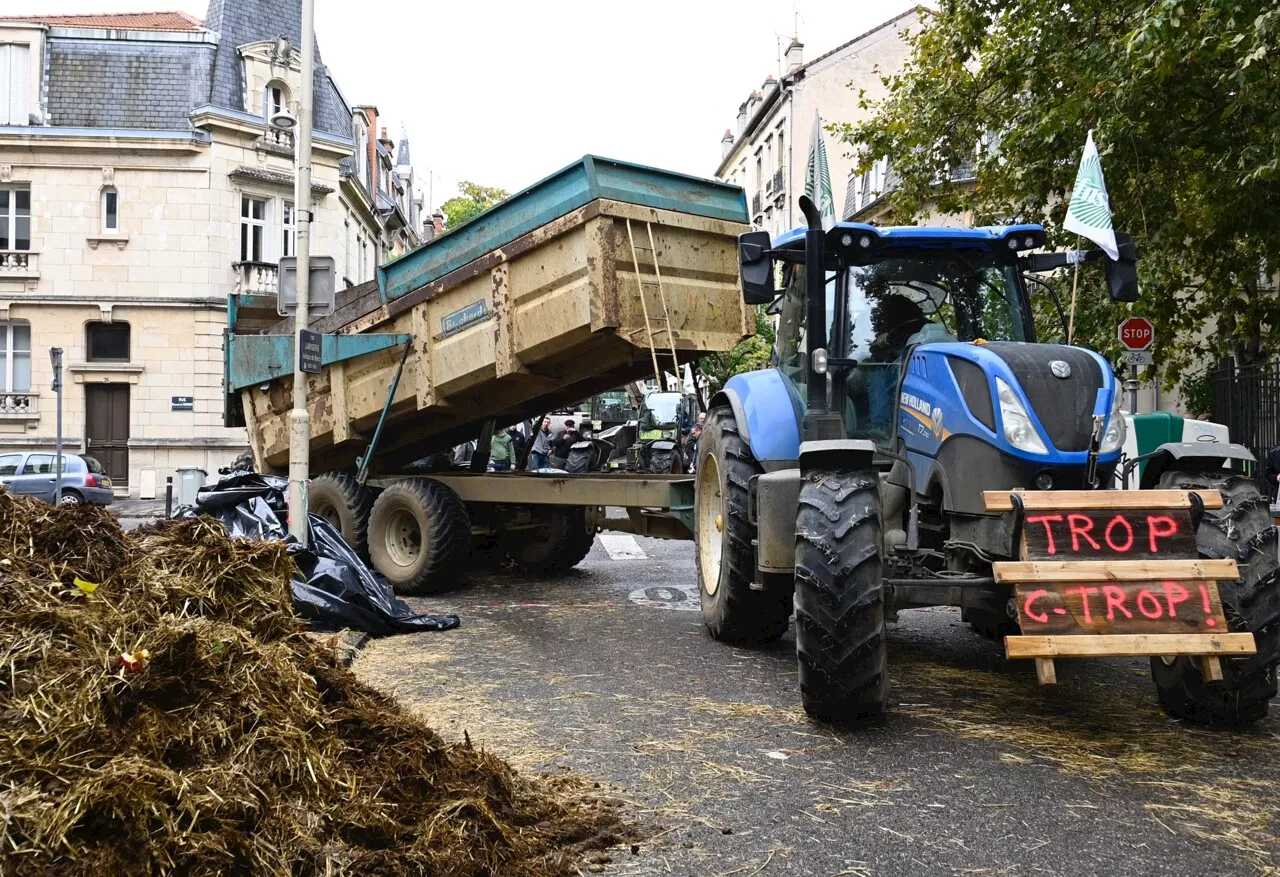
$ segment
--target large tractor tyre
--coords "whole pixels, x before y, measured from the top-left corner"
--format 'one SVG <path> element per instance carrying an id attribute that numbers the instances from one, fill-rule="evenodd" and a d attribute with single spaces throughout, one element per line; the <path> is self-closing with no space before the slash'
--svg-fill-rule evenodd
<path id="1" fill-rule="evenodd" d="M 882 530 L 878 473 L 874 471 L 818 470 L 806 472 L 801 487 L 796 528 L 796 569 L 795 582 L 796 638 L 802 699 L 806 712 L 819 720 L 848 725 L 877 724 L 884 719 L 887 697 L 887 650 L 883 591 Z"/>
<path id="2" fill-rule="evenodd" d="M 787 631 L 792 610 L 792 593 L 790 589 L 753 590 L 756 528 L 748 519 L 748 486 L 751 479 L 764 471 L 740 437 L 735 417 L 728 406 L 713 407 L 707 418 L 699 447 L 695 493 L 695 546 L 701 606 L 705 625 L 715 639 L 740 644 L 761 644 L 776 641 Z"/>
<path id="3" fill-rule="evenodd" d="M 373 567 L 391 582 L 396 594 L 417 595 L 437 592 L 455 583 L 467 570 L 471 540 L 471 528 L 465 505 L 454 491 L 439 482 L 421 478 L 400 480 L 386 488 L 374 501 L 368 524 L 368 546 Z"/>
<path id="4" fill-rule="evenodd" d="M 650 474 L 680 474 L 683 470 L 682 462 L 677 449 L 663 450 L 654 449 L 650 453 L 648 464 L 645 470 Z"/>
<path id="5" fill-rule="evenodd" d="M 590 471 L 593 452 L 592 448 L 586 448 L 578 449 L 576 448 L 571 450 L 566 462 L 565 471 L 569 473 L 576 474 L 586 473 Z"/>
<path id="6" fill-rule="evenodd" d="M 546 575 L 563 574 L 574 568 L 586 557 L 594 541 L 594 528 L 589 527 L 586 509 L 581 507 L 558 507 L 551 510 L 544 526 L 528 531 L 517 539 L 508 549 L 508 557 L 527 572 Z"/>
<path id="7" fill-rule="evenodd" d="M 1164 473 L 1155 487 L 1181 490 L 1218 489 L 1224 499 L 1223 509 L 1206 509 L 1196 535 L 1200 557 L 1237 560 L 1242 578 L 1217 583 L 1230 630 L 1254 633 L 1258 652 L 1244 659 L 1221 659 L 1224 679 L 1220 682 L 1204 682 L 1199 659 L 1187 656 L 1151 659 L 1152 673 L 1162 708 L 1172 716 L 1203 724 L 1228 727 L 1250 723 L 1266 717 L 1269 701 L 1277 695 L 1276 663 L 1280 660 L 1280 582 L 1278 578 L 1277 533 L 1267 501 L 1254 481 L 1244 475 L 1223 471 L 1197 472 L 1173 471 Z"/>
<path id="8" fill-rule="evenodd" d="M 372 492 L 358 484 L 353 476 L 342 473 L 326 473 L 311 480 L 308 489 L 308 505 L 311 512 L 324 518 L 337 529 L 348 544 L 362 559 L 368 560 L 367 530 L 370 511 L 374 501 Z"/>

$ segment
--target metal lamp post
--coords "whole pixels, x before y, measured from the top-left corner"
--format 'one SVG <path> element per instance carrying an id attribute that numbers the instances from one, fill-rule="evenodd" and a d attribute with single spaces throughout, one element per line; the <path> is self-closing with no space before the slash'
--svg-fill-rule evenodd
<path id="1" fill-rule="evenodd" d="M 312 114 L 314 68 L 314 0 L 302 0 L 301 47 L 302 84 L 298 102 L 298 129 L 295 147 L 296 185 L 295 197 L 296 223 L 297 290 L 295 322 L 293 407 L 290 416 L 289 485 L 289 531 L 303 546 L 307 546 L 308 516 L 307 488 L 309 477 L 309 448 L 310 430 L 306 378 L 301 366 L 303 343 L 302 333 L 309 325 L 310 249 L 309 230 L 311 219 L 311 172 Z"/>
<path id="2" fill-rule="evenodd" d="M 60 503 L 61 499 L 63 408 L 63 384 L 62 380 L 63 358 L 63 349 L 59 347 L 50 347 L 50 354 L 53 376 L 51 388 L 55 391 L 56 399 L 55 462 L 54 467 L 55 480 L 54 503 Z"/>

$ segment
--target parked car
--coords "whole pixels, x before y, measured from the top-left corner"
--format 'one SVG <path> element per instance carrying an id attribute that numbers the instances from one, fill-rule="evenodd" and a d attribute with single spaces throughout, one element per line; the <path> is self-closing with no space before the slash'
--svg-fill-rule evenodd
<path id="1" fill-rule="evenodd" d="M 92 457 L 64 454 L 62 460 L 61 492 L 55 490 L 54 453 L 29 451 L 0 454 L 0 484 L 13 493 L 32 496 L 49 503 L 74 504 L 85 502 L 101 505 L 110 505 L 114 499 L 111 481 L 100 462 Z"/>

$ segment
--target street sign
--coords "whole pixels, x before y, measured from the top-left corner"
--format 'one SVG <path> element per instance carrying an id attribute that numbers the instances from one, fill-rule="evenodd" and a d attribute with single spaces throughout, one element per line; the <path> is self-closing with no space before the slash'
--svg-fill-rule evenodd
<path id="1" fill-rule="evenodd" d="M 1155 327 L 1146 317 L 1133 316 L 1127 318 L 1120 323 L 1118 329 L 1118 340 L 1130 351 L 1147 351 L 1155 342 Z"/>
<path id="2" fill-rule="evenodd" d="M 310 259 L 308 303 L 309 318 L 331 315 L 335 307 L 336 267 L 334 257 L 311 255 Z M 282 316 L 291 316 L 296 308 L 297 282 L 296 256 L 281 257 L 278 266 L 278 313 Z"/>
<path id="3" fill-rule="evenodd" d="M 1141 366 L 1151 366 L 1154 361 L 1152 352 L 1148 350 L 1135 351 L 1125 351 L 1122 355 L 1122 361 L 1123 365 L 1132 367 Z"/>
<path id="4" fill-rule="evenodd" d="M 171 396 L 171 411 L 175 412 L 194 411 L 194 396 Z"/>
<path id="5" fill-rule="evenodd" d="M 320 374 L 322 367 L 322 337 L 320 333 L 305 329 L 300 331 L 301 339 L 300 369 L 304 372 L 312 374 Z"/>

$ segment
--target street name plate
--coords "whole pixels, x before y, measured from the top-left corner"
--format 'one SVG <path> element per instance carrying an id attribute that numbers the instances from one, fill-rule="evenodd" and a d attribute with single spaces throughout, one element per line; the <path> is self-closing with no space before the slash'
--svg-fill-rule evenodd
<path id="1" fill-rule="evenodd" d="M 313 331 L 304 329 L 300 331 L 301 341 L 300 368 L 304 373 L 316 374 L 320 373 L 322 368 L 322 334 Z"/>
<path id="2" fill-rule="evenodd" d="M 194 411 L 194 396 L 171 396 L 171 411 L 177 412 L 184 411 Z"/>

